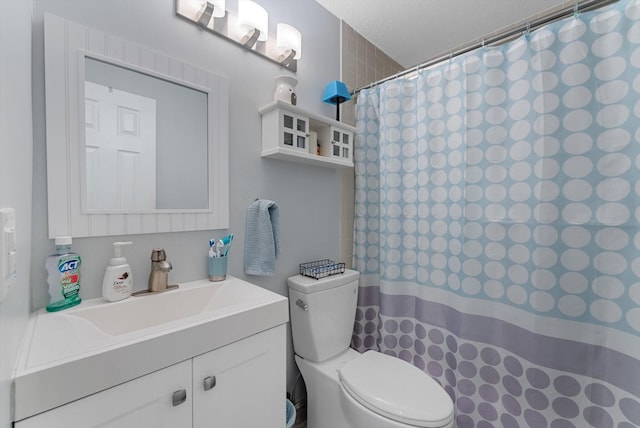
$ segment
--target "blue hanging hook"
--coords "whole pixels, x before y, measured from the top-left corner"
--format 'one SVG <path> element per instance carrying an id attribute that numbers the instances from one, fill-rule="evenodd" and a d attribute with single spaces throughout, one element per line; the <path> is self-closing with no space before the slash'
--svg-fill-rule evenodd
<path id="1" fill-rule="evenodd" d="M 579 11 L 579 4 L 577 1 L 574 5 L 573 10 L 574 14 L 574 18 L 577 19 L 578 19 Z"/>

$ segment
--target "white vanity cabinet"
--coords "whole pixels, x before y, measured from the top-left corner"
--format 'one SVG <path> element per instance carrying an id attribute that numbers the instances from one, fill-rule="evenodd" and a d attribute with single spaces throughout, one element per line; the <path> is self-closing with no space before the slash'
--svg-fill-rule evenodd
<path id="1" fill-rule="evenodd" d="M 307 111 L 282 101 L 275 101 L 259 109 L 262 119 L 262 157 L 284 160 L 334 168 L 353 168 L 353 144 L 355 128 L 349 125 Z M 315 140 L 312 135 L 317 136 L 317 146 Z"/>
<path id="2" fill-rule="evenodd" d="M 192 407 L 191 384 L 192 362 L 188 360 L 70 403 L 15 423 L 15 428 L 121 428 L 125 427 L 154 428 L 192 428 Z"/>
<path id="3" fill-rule="evenodd" d="M 124 428 L 245 428 L 249 427 L 280 428 L 284 426 L 286 417 L 285 406 L 286 377 L 285 358 L 285 326 L 281 325 L 163 369 L 42 413 L 15 423 L 15 428 Z M 83 372 L 80 376 L 92 376 Z"/>
<path id="4" fill-rule="evenodd" d="M 286 347 L 284 325 L 197 357 L 193 359 L 193 428 L 200 428 L 283 428 L 286 424 L 286 407 L 285 402 L 286 380 L 285 353 Z"/>

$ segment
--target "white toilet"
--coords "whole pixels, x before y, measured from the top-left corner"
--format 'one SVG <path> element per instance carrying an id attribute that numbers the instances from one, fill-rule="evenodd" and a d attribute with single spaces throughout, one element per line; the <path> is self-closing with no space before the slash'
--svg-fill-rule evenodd
<path id="1" fill-rule="evenodd" d="M 452 400 L 440 385 L 423 371 L 400 359 L 372 351 L 361 354 L 349 347 L 355 318 L 359 273 L 352 270 L 346 270 L 344 274 L 333 275 L 319 280 L 298 275 L 288 279 L 292 334 L 296 361 L 307 386 L 307 428 L 413 428 L 418 427 L 453 428 L 454 409 Z"/>

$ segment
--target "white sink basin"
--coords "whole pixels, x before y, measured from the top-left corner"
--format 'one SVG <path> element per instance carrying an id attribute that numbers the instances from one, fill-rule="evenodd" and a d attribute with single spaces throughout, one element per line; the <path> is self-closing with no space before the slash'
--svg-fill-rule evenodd
<path id="1" fill-rule="evenodd" d="M 183 284 L 177 289 L 158 294 L 131 297 L 122 301 L 109 303 L 101 299 L 85 300 L 77 307 L 54 313 L 41 310 L 32 315 L 23 344 L 14 380 L 15 419 L 19 420 L 163 368 L 288 322 L 288 303 L 285 297 L 239 279 L 228 276 L 226 280 L 216 283 L 203 280 Z"/>
<path id="2" fill-rule="evenodd" d="M 60 313 L 67 316 L 79 317 L 89 322 L 103 332 L 109 335 L 119 335 L 195 316 L 203 313 L 231 308 L 243 303 L 248 303 L 263 298 L 265 294 L 263 289 L 256 287 L 247 287 L 226 281 L 218 283 L 193 284 L 158 294 L 150 294 L 132 297 L 114 304 L 106 304 L 99 299 L 88 305 L 83 305 L 69 311 Z"/>

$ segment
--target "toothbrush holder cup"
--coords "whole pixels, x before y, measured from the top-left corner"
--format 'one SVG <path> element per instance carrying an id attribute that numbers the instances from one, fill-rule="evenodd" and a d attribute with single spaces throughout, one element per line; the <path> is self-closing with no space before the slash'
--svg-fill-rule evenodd
<path id="1" fill-rule="evenodd" d="M 209 281 L 215 282 L 222 281 L 226 279 L 227 267 L 227 256 L 221 257 L 208 257 L 208 275 Z"/>

